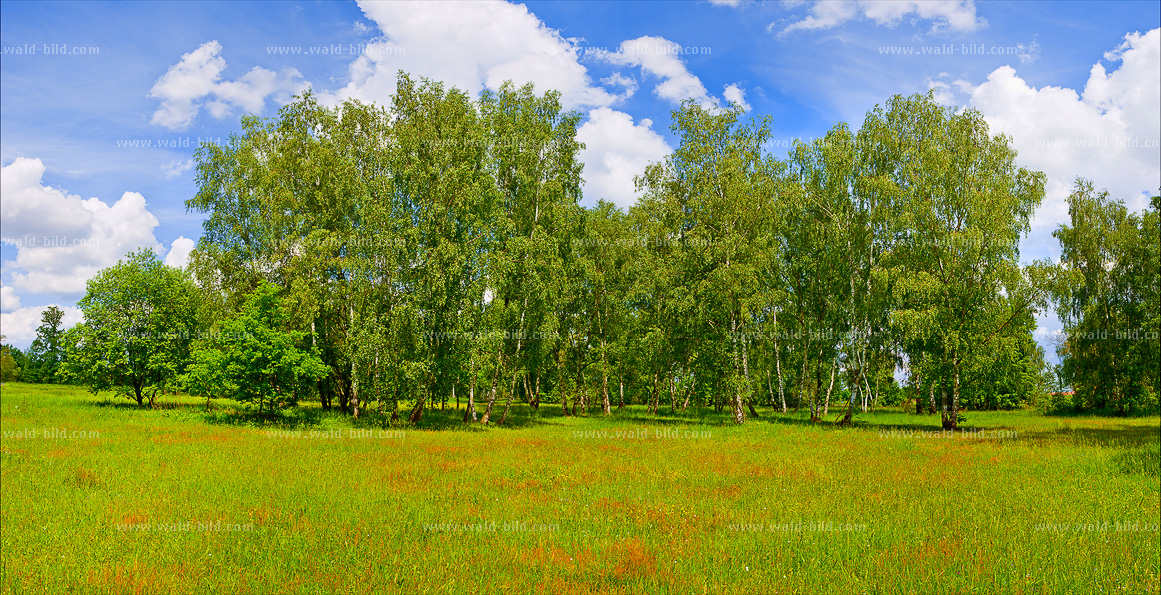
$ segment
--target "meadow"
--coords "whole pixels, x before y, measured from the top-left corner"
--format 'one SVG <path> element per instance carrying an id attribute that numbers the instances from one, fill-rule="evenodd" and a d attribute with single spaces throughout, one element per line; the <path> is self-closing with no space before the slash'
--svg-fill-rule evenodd
<path id="1" fill-rule="evenodd" d="M 462 411 L 431 409 L 418 427 L 377 425 L 375 415 L 358 421 L 305 404 L 272 421 L 234 402 L 165 397 L 157 410 L 70 387 L 9 384 L 0 389 L 2 444 L 0 495 L 0 585 L 3 593 L 289 593 L 584 593 L 1157 593 L 1161 588 L 1161 505 L 1158 470 L 1161 418 L 1049 417 L 1034 411 L 967 412 L 963 433 L 939 432 L 939 418 L 888 410 L 856 415 L 853 427 L 809 423 L 803 414 L 766 413 L 739 428 L 711 408 L 657 416 L 632 406 L 611 416 L 561 417 L 559 408 L 545 404 L 537 415 L 520 405 L 503 428 L 459 424 Z"/>

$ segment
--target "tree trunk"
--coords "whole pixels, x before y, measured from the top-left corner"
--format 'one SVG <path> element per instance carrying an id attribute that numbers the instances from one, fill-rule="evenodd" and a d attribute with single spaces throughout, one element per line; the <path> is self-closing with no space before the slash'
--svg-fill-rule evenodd
<path id="1" fill-rule="evenodd" d="M 935 382 L 936 381 L 932 380 L 929 385 L 928 415 L 933 415 L 936 411 L 935 388 Z"/>
<path id="2" fill-rule="evenodd" d="M 611 414 L 611 409 L 608 388 L 608 371 L 606 351 L 607 350 L 603 340 L 602 343 L 602 392 L 603 396 L 602 405 L 602 412 L 605 416 Z"/>
<path id="3" fill-rule="evenodd" d="M 946 385 L 941 382 L 940 389 L 940 406 L 941 424 L 943 428 L 947 429 L 947 409 L 948 405 L 947 400 L 947 394 Z"/>
<path id="4" fill-rule="evenodd" d="M 823 397 L 823 393 L 821 389 L 824 381 L 821 375 L 821 369 L 822 359 L 820 352 L 820 357 L 816 365 L 815 372 L 815 384 L 812 399 L 812 413 L 815 422 L 821 420 L 821 410 Z"/>
<path id="5" fill-rule="evenodd" d="M 767 383 L 768 395 L 770 403 L 772 408 L 776 408 L 778 405 L 773 393 L 773 382 L 771 376 L 771 372 L 768 368 L 767 373 Z"/>
<path id="6" fill-rule="evenodd" d="M 501 425 L 505 423 L 507 415 L 508 415 L 513 394 L 517 387 L 517 378 L 520 376 L 517 374 L 513 376 L 510 386 L 510 389 L 508 393 L 505 406 L 500 419 L 497 423 Z"/>
<path id="7" fill-rule="evenodd" d="M 780 360 L 780 345 L 776 338 L 774 344 L 775 351 L 776 369 L 778 378 L 779 396 L 781 403 L 781 408 L 783 413 L 787 413 L 787 407 L 784 392 L 784 388 L 783 375 Z M 775 325 L 775 337 L 777 337 L 778 330 L 777 327 L 777 310 L 775 309 L 774 317 Z"/>
<path id="8" fill-rule="evenodd" d="M 358 418 L 360 404 L 358 394 L 358 373 L 356 359 L 353 353 L 350 355 L 351 363 L 351 400 L 350 400 L 353 416 L 354 418 Z M 350 329 L 348 332 L 348 338 L 355 325 L 355 321 L 353 303 L 349 306 L 350 318 Z"/>
<path id="9" fill-rule="evenodd" d="M 481 423 L 486 425 L 489 421 L 493 409 L 496 396 L 496 391 L 498 379 L 502 365 L 502 356 L 497 352 L 497 359 L 485 412 L 483 416 L 480 420 Z"/>
<path id="10" fill-rule="evenodd" d="M 696 374 L 691 371 L 691 381 L 690 386 L 687 390 L 685 400 L 683 404 L 682 411 L 687 410 L 691 399 L 695 392 L 696 382 Z"/>
<path id="11" fill-rule="evenodd" d="M 798 413 L 804 400 L 807 384 L 807 358 L 805 352 L 801 355 L 803 356 L 803 361 L 800 373 L 800 378 L 799 389 L 796 401 L 795 413 Z"/>
<path id="12" fill-rule="evenodd" d="M 953 361 L 953 377 L 951 411 L 944 425 L 946 429 L 954 430 L 958 428 L 958 421 L 959 401 L 960 393 L 959 389 L 960 385 L 960 361 L 957 359 Z"/>
<path id="13" fill-rule="evenodd" d="M 560 394 L 562 409 L 562 416 L 569 416 L 569 411 L 566 388 L 564 382 L 564 378 L 563 374 L 564 368 L 564 362 L 563 355 L 559 349 L 558 352 L 557 364 L 558 372 L 558 379 L 557 388 Z"/>
<path id="14" fill-rule="evenodd" d="M 854 395 L 853 392 L 848 400 L 848 405 L 847 409 L 843 418 L 836 422 L 838 426 L 849 426 L 853 419 L 853 413 Z"/>
<path id="15" fill-rule="evenodd" d="M 822 417 L 825 419 L 829 412 L 829 405 L 834 383 L 835 373 L 837 366 L 837 359 L 832 364 L 828 389 L 826 393 Z"/>
<path id="16" fill-rule="evenodd" d="M 742 338 L 742 360 L 744 376 L 744 395 L 750 414 L 756 418 L 760 417 L 754 407 L 753 402 L 754 397 L 748 364 L 748 350 L 746 338 Z"/>
<path id="17" fill-rule="evenodd" d="M 474 353 L 471 358 L 470 366 L 469 395 L 464 415 L 463 422 L 467 424 L 469 417 L 476 422 L 475 400 L 474 399 L 475 395 L 476 381 L 477 383 Z"/>
<path id="18" fill-rule="evenodd" d="M 656 371 L 653 375 L 651 398 L 649 408 L 649 413 L 656 413 L 657 411 L 658 396 L 657 383 L 657 375 Z"/>
<path id="19" fill-rule="evenodd" d="M 739 362 L 739 357 L 737 344 L 738 338 L 738 324 L 735 314 L 732 310 L 730 314 L 731 322 L 731 335 L 733 342 L 733 353 L 734 365 L 733 376 L 735 385 L 732 405 L 734 421 L 737 424 L 744 424 L 745 420 L 745 411 L 743 408 L 743 388 L 740 381 L 742 377 Z M 743 338 L 743 347 L 745 342 Z"/>
<path id="20" fill-rule="evenodd" d="M 409 421 L 414 424 L 419 422 L 422 417 L 429 391 L 425 390 L 422 390 L 418 399 L 409 416 Z"/>

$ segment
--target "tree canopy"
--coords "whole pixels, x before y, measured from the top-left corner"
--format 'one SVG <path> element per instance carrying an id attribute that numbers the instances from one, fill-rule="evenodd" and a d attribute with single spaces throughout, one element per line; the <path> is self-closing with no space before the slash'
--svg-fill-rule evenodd
<path id="1" fill-rule="evenodd" d="M 1156 210 L 1137 217 L 1083 186 L 1072 197 L 1073 225 L 1057 232 L 1065 252 L 1061 264 L 1022 265 L 1017 246 L 1044 194 L 1044 175 L 1019 166 L 1009 138 L 991 133 L 979 112 L 941 107 L 931 95 L 896 96 L 870 112 L 857 132 L 844 123 L 780 156 L 769 152 L 770 123 L 735 106 L 707 107 L 689 101 L 672 114 L 677 149 L 636 179 L 642 199 L 627 211 L 603 201 L 583 207 L 578 113 L 563 110 L 559 93 L 506 85 L 478 96 L 400 73 L 396 93 L 386 108 L 353 101 L 327 108 L 308 92 L 268 119 L 247 115 L 226 144 L 204 144 L 197 152 L 198 192 L 186 205 L 206 218 L 187 276 L 142 253 L 94 278 L 81 305 L 87 321 L 72 334 L 74 371 L 93 387 L 129 386 L 140 403 L 145 387 L 167 387 L 180 373 L 187 388 L 199 394 L 228 393 L 266 408 L 313 398 L 326 408 L 419 421 L 427 408 L 466 397 L 465 421 L 504 423 L 513 402 L 556 402 L 567 416 L 643 402 L 652 411 L 710 404 L 742 424 L 761 407 L 807 409 L 817 422 L 839 407 L 842 424 L 886 397 L 939 415 L 944 428 L 957 428 L 963 408 L 1011 408 L 1031 403 L 1045 390 L 1045 356 L 1032 337 L 1035 314 L 1056 298 L 1071 332 L 1064 367 L 1090 406 L 1111 403 L 1123 410 L 1156 401 L 1156 377 L 1142 372 L 1157 344 L 1128 340 L 1115 356 L 1083 334 L 1116 325 L 1157 333 Z M 901 371 L 908 380 L 902 394 L 894 379 Z"/>

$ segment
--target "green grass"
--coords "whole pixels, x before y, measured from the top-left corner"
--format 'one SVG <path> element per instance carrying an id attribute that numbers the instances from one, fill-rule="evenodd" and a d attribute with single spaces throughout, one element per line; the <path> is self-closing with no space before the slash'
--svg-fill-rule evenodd
<path id="1" fill-rule="evenodd" d="M 1051 418 L 1031 412 L 968 412 L 968 437 L 938 435 L 935 418 L 893 411 L 859 415 L 853 428 L 808 424 L 802 416 L 769 414 L 737 428 L 711 409 L 656 417 L 635 406 L 608 418 L 560 418 L 558 408 L 545 405 L 538 417 L 519 406 L 510 427 L 485 429 L 458 424 L 459 412 L 430 410 L 420 427 L 382 428 L 309 406 L 271 423 L 228 401 L 218 401 L 208 414 L 196 399 L 167 397 L 165 409 L 149 410 L 73 388 L 10 384 L 1 388 L 0 583 L 3 593 L 918 593 L 1156 593 L 1160 588 L 1159 418 Z M 322 437 L 285 437 L 293 430 Z"/>

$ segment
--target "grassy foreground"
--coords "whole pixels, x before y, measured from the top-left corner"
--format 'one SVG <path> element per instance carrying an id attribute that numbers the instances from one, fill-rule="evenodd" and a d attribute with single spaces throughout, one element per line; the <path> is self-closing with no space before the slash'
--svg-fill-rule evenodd
<path id="1" fill-rule="evenodd" d="M 0 389 L 2 444 L 0 495 L 0 588 L 7 593 L 780 593 L 1158 593 L 1161 560 L 1158 464 L 1161 419 L 1051 418 L 1028 412 L 967 413 L 969 432 L 949 436 L 936 430 L 937 419 L 896 412 L 860 414 L 853 428 L 812 425 L 793 415 L 767 414 L 738 428 L 710 410 L 658 418 L 634 407 L 612 417 L 562 418 L 548 405 L 536 419 L 523 408 L 505 429 L 461 428 L 453 411 L 430 411 L 421 429 L 356 427 L 343 417 L 307 407 L 273 426 L 227 410 L 238 405 L 222 400 L 207 414 L 199 401 L 169 397 L 172 409 L 148 410 L 72 388 L 9 384 Z"/>

